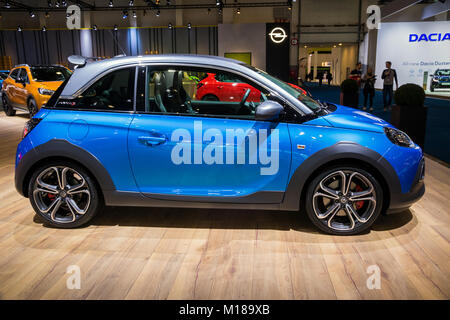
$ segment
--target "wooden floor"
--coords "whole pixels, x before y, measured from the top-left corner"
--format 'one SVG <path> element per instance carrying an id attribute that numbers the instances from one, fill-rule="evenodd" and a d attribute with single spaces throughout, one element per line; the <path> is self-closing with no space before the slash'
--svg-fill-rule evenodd
<path id="1" fill-rule="evenodd" d="M 0 298 L 5 299 L 284 299 L 450 299 L 450 199 L 450 169 L 427 158 L 426 195 L 408 211 L 395 215 L 381 217 L 370 232 L 359 236 L 341 237 L 319 234 L 303 214 L 278 212 L 141 208 L 108 208 L 87 227 L 74 230 L 62 230 L 45 227 L 35 215 L 28 201 L 16 192 L 13 183 L 15 151 L 26 116 L 9 118 L 0 115 Z M 70 265 L 79 266 L 81 273 L 81 288 L 70 290 L 65 286 L 69 275 L 66 271 Z M 381 288 L 369 290 L 366 284 L 368 276 L 367 267 L 377 265 L 381 271 Z"/>

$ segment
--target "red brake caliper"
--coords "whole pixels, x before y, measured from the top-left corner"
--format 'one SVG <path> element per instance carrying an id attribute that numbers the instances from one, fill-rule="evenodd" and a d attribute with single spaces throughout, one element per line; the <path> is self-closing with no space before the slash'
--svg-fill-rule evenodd
<path id="1" fill-rule="evenodd" d="M 364 201 L 357 201 L 355 204 L 357 210 L 361 209 L 363 206 L 364 205 Z M 358 185 L 356 185 L 355 191 L 358 192 L 360 192 L 364 190 Z"/>
<path id="2" fill-rule="evenodd" d="M 48 193 L 47 196 L 49 199 L 53 201 L 55 199 L 55 195 L 53 194 Z"/>

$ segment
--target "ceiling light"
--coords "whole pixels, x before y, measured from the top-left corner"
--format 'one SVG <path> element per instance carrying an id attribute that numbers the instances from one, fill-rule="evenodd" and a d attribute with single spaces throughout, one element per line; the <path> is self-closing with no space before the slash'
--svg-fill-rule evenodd
<path id="1" fill-rule="evenodd" d="M 22 30 L 21 26 L 19 25 L 17 29 L 18 32 L 21 32 Z"/>
<path id="2" fill-rule="evenodd" d="M 132 0 L 129 1 L 129 6 L 133 6 L 134 5 L 134 1 Z"/>
<path id="3" fill-rule="evenodd" d="M 191 23 L 188 23 L 187 26 L 188 29 L 190 30 L 192 27 Z"/>
<path id="4" fill-rule="evenodd" d="M 114 25 L 114 31 L 117 31 L 118 29 L 117 25 Z"/>
<path id="5" fill-rule="evenodd" d="M 4 6 L 4 7 L 8 9 L 11 8 L 11 4 L 10 6 L 9 2 L 6 2 Z"/>
<path id="6" fill-rule="evenodd" d="M 34 18 L 36 16 L 34 12 L 32 11 L 30 11 L 29 14 L 31 18 Z"/>
<path id="7" fill-rule="evenodd" d="M 110 8 L 114 6 L 113 2 L 114 1 L 110 0 L 108 5 Z"/>
<path id="8" fill-rule="evenodd" d="M 156 17 L 159 17 L 160 15 L 160 10 L 157 10 L 156 15 Z"/>
<path id="9" fill-rule="evenodd" d="M 128 13 L 125 9 L 123 12 L 123 14 L 122 18 L 125 19 L 128 17 Z"/>
<path id="10" fill-rule="evenodd" d="M 239 7 L 237 10 L 237 14 L 240 15 L 241 13 L 241 11 Z"/>
<path id="11" fill-rule="evenodd" d="M 67 2 L 63 0 L 61 3 L 61 4 L 63 7 L 67 7 Z"/>
<path id="12" fill-rule="evenodd" d="M 96 26 L 94 23 L 93 28 L 93 30 L 96 31 L 98 30 L 97 24 Z"/>
<path id="13" fill-rule="evenodd" d="M 169 0 L 167 0 L 166 3 L 169 7 L 171 5 L 171 1 Z"/>
<path id="14" fill-rule="evenodd" d="M 42 29 L 43 32 L 46 32 L 47 30 L 45 26 L 43 26 Z"/>
<path id="15" fill-rule="evenodd" d="M 172 29 L 173 27 L 172 23 L 169 23 L 168 26 L 169 29 Z"/>
<path id="16" fill-rule="evenodd" d="M 133 11 L 133 15 L 132 13 L 133 18 L 137 18 L 137 15 L 135 11 Z"/>
<path id="17" fill-rule="evenodd" d="M 52 6 L 52 1 L 50 0 L 48 0 L 48 7 L 52 7 L 53 5 Z"/>
<path id="18" fill-rule="evenodd" d="M 57 0 L 55 3 L 55 7 L 59 8 L 60 4 L 61 3 Z"/>
<path id="19" fill-rule="evenodd" d="M 339 46 L 342 46 L 342 43 L 339 43 Z"/>

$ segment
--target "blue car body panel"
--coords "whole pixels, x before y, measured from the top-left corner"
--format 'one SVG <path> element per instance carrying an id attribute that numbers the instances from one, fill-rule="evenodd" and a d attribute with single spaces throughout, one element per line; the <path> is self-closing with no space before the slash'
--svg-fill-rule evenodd
<path id="1" fill-rule="evenodd" d="M 239 197 L 251 194 L 260 191 L 284 191 L 286 188 L 291 159 L 291 145 L 288 130 L 286 123 L 260 122 L 252 120 L 246 120 L 177 116 L 152 115 L 138 114 L 134 119 L 130 129 L 128 144 L 131 164 L 140 191 L 144 193 L 201 196 Z M 276 174 L 261 174 L 262 170 L 271 166 L 261 164 L 259 155 L 249 151 L 248 145 L 251 138 L 258 136 L 259 152 L 265 152 L 273 146 L 275 152 L 279 154 L 279 168 L 272 167 Z M 208 164 L 198 156 L 196 164 L 194 152 L 207 152 L 211 142 L 217 143 L 218 160 L 223 164 L 212 163 Z M 171 160 L 172 152 L 178 141 L 186 146 L 189 151 L 188 160 L 190 164 L 184 163 L 176 164 Z M 168 141 L 162 145 L 154 146 L 148 146 L 139 141 L 139 137 L 144 137 L 154 135 L 164 135 Z M 241 130 L 245 135 L 245 140 L 239 141 L 236 137 L 230 144 L 226 141 L 222 141 L 230 130 Z M 275 129 L 279 138 L 278 148 L 273 143 L 273 137 L 269 134 L 268 139 L 259 139 L 259 135 L 263 132 L 271 133 Z M 184 130 L 189 140 L 175 138 L 171 139 L 172 132 L 178 129 Z M 199 130 L 204 135 L 211 129 L 210 133 L 221 140 L 203 139 L 193 130 Z M 238 163 L 238 152 L 243 156 L 244 163 Z M 252 165 L 249 160 L 251 156 L 255 157 Z"/>

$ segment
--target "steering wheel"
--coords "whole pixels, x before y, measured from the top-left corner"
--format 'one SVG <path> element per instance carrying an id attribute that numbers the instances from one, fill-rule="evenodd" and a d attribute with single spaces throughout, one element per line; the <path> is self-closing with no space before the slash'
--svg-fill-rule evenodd
<path id="1" fill-rule="evenodd" d="M 251 91 L 251 89 L 247 89 L 240 103 L 241 106 L 245 106 L 245 103 L 248 98 Z"/>

